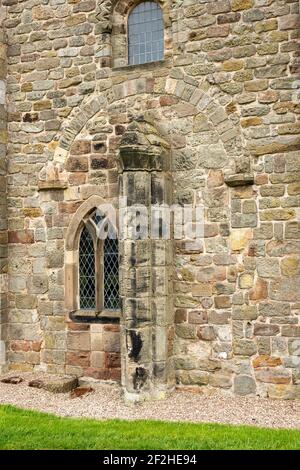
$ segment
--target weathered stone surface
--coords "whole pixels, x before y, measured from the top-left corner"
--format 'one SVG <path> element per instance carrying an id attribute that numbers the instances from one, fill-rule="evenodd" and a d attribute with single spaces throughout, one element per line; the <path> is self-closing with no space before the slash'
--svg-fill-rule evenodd
<path id="1" fill-rule="evenodd" d="M 252 363 L 254 368 L 267 367 L 274 367 L 282 365 L 282 359 L 278 357 L 273 357 L 265 355 L 261 355 L 257 357 L 252 361 Z"/>
<path id="2" fill-rule="evenodd" d="M 255 372 L 256 379 L 261 382 L 267 383 L 282 384 L 287 384 L 291 382 L 291 375 L 289 371 L 288 370 L 273 368 L 274 367 L 270 368 L 258 369 Z"/>
<path id="3" fill-rule="evenodd" d="M 198 385 L 200 386 L 207 385 L 209 380 L 209 374 L 206 372 L 198 371 L 194 370 L 196 371 L 181 371 L 177 376 L 177 381 L 182 384 L 187 385 Z"/>
<path id="4" fill-rule="evenodd" d="M 256 345 L 253 341 L 245 339 L 240 339 L 242 340 L 238 340 L 233 343 L 233 351 L 236 355 L 247 356 L 251 356 L 257 353 L 257 349 Z"/>
<path id="5" fill-rule="evenodd" d="M 78 386 L 78 379 L 74 377 L 57 377 L 59 378 L 47 379 L 43 379 L 41 388 L 42 388 L 50 392 L 57 393 L 66 393 L 74 389 Z"/>
<path id="6" fill-rule="evenodd" d="M 243 249 L 247 246 L 248 242 L 252 235 L 252 233 L 251 229 L 247 228 L 243 229 L 234 229 L 231 231 L 230 238 L 230 245 L 232 250 L 234 251 L 238 251 Z"/>
<path id="7" fill-rule="evenodd" d="M 213 387 L 223 388 L 227 389 L 232 387 L 232 375 L 230 372 L 222 371 L 216 371 L 218 372 L 211 373 L 209 376 L 209 384 Z"/>
<path id="8" fill-rule="evenodd" d="M 292 286 L 299 285 L 300 280 L 300 276 L 294 276 L 292 285 L 290 278 L 283 278 L 279 280 L 275 280 L 271 282 L 270 287 L 270 297 L 272 300 L 289 301 L 291 302 L 300 301 L 300 291 L 293 289 Z"/>
<path id="9" fill-rule="evenodd" d="M 278 325 L 270 324 L 255 323 L 254 328 L 254 334 L 258 336 L 273 336 L 277 335 L 280 331 L 279 327 Z"/>
<path id="10" fill-rule="evenodd" d="M 257 319 L 258 315 L 257 309 L 256 306 L 249 306 L 243 305 L 245 306 L 237 306 L 233 307 L 232 318 L 236 320 L 253 320 Z"/>
<path id="11" fill-rule="evenodd" d="M 238 395 L 247 396 L 245 395 L 254 394 L 256 391 L 256 385 L 254 380 L 251 376 L 243 375 L 239 375 L 241 376 L 236 376 L 234 380 L 234 392 Z"/>
<path id="12" fill-rule="evenodd" d="M 284 399 L 289 400 L 300 399 L 300 386 L 298 385 L 273 385 L 273 384 L 268 387 L 268 396 L 273 399 Z"/>
<path id="13" fill-rule="evenodd" d="M 280 316 L 290 315 L 290 307 L 289 303 L 275 302 L 265 301 L 267 302 L 261 302 L 259 305 L 259 314 L 264 316 L 266 317 L 271 316 L 282 317 Z"/>
<path id="14" fill-rule="evenodd" d="M 6 361 L 0 371 L 43 369 L 50 373 L 92 377 L 103 380 L 121 380 L 125 389 L 138 396 L 159 384 L 172 388 L 175 372 L 179 386 L 202 385 L 232 389 L 237 394 L 254 394 L 257 380 L 259 392 L 274 397 L 297 398 L 300 377 L 297 370 L 299 327 L 300 226 L 298 221 L 300 166 L 297 88 L 299 15 L 295 1 L 275 3 L 270 0 L 232 0 L 188 2 L 163 3 L 165 38 L 163 60 L 127 66 L 127 7 L 118 4 L 111 9 L 111 2 L 50 0 L 41 2 L 6 0 L 0 14 L 0 325 L 0 345 Z M 78 285 L 78 248 L 82 227 L 97 206 L 120 206 L 119 196 L 126 196 L 128 204 L 181 204 L 174 211 L 175 220 L 184 205 L 203 206 L 205 223 L 195 240 L 188 232 L 177 236 L 174 249 L 171 240 L 146 238 L 127 244 L 120 239 L 121 313 L 102 312 L 100 297 L 95 311 L 80 311 Z M 97 288 L 103 284 L 101 262 L 97 254 Z M 176 232 L 197 227 L 174 220 Z M 140 344 L 138 355 L 126 350 Z"/>

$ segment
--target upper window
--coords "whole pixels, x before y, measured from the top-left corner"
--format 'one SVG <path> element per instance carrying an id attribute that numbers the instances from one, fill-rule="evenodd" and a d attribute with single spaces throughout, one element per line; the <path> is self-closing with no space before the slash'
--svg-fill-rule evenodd
<path id="1" fill-rule="evenodd" d="M 128 63 L 134 65 L 157 61 L 163 59 L 164 53 L 164 27 L 162 11 L 159 5 L 151 0 L 138 4 L 131 12 L 128 19 Z"/>
<path id="2" fill-rule="evenodd" d="M 119 289 L 119 264 L 118 241 L 115 228 L 111 224 L 106 217 L 96 212 L 85 221 L 85 225 L 81 233 L 79 244 L 79 305 L 81 310 L 94 310 L 98 311 L 107 310 L 119 310 L 120 306 Z"/>

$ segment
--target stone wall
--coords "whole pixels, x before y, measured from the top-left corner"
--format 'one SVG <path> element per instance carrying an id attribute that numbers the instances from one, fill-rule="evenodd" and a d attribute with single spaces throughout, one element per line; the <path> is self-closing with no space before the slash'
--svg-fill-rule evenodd
<path id="1" fill-rule="evenodd" d="M 6 57 L 7 51 L 6 42 L 6 38 L 3 25 L 6 15 L 6 9 L 0 1 L 0 371 L 6 371 L 6 347 L 7 309 L 7 222 L 7 210 L 6 187 L 6 173 L 7 169 L 6 160 L 7 130 L 6 97 L 6 76 L 7 70 Z"/>
<path id="2" fill-rule="evenodd" d="M 9 12 L 5 24 L 8 40 L 9 175 L 8 179 L 9 243 L 9 362 L 12 369 L 45 369 L 51 372 L 75 371 L 84 375 L 92 364 L 79 354 L 96 352 L 87 338 L 84 348 L 70 340 L 69 312 L 65 304 L 65 237 L 72 218 L 79 206 L 91 196 L 97 195 L 116 205 L 118 198 L 118 151 L 122 136 L 131 122 L 143 116 L 156 125 L 161 135 L 171 145 L 175 203 L 203 204 L 205 208 L 205 239 L 196 246 L 185 240 L 177 241 L 174 268 L 175 339 L 173 351 L 177 385 L 220 387 L 241 395 L 256 394 L 273 397 L 295 398 L 300 396 L 300 328 L 299 265 L 300 245 L 299 204 L 300 147 L 299 130 L 299 2 L 278 0 L 162 1 L 165 17 L 169 18 L 166 60 L 154 64 L 111 69 L 117 45 L 111 43 L 115 33 L 109 17 L 121 2 L 47 0 L 2 0 Z M 57 170 L 63 183 L 45 186 L 39 182 L 40 172 L 48 174 Z M 92 324 L 87 327 L 91 335 L 99 328 L 104 331 L 106 326 Z M 98 17 L 105 8 L 104 24 Z M 46 162 L 54 162 L 52 167 L 45 171 Z M 82 336 L 88 336 L 81 324 Z"/>

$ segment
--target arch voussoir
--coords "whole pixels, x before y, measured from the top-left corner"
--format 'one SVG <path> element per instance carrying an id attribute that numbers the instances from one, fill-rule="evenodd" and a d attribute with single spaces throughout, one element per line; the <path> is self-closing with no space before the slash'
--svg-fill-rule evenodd
<path id="1" fill-rule="evenodd" d="M 218 134 L 226 152 L 231 152 L 235 142 L 236 144 L 235 152 L 241 153 L 242 149 L 241 136 L 239 130 L 230 120 L 222 106 L 202 88 L 200 82 L 188 76 L 179 79 L 168 76 L 165 82 L 164 93 L 175 96 L 183 101 L 195 106 L 198 112 L 205 114 Z M 106 112 L 109 104 L 126 98 L 130 96 L 146 94 L 156 96 L 155 91 L 149 91 L 147 87 L 147 81 L 138 79 L 129 79 L 121 84 L 113 85 L 99 95 L 95 95 L 82 105 L 79 112 L 68 122 L 60 138 L 58 146 L 55 153 L 54 159 L 62 163 L 66 161 L 71 145 L 90 119 L 100 111 Z"/>

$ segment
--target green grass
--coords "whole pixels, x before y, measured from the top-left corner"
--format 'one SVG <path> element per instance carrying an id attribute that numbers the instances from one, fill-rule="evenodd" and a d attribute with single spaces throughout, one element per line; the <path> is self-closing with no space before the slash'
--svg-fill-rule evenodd
<path id="1" fill-rule="evenodd" d="M 244 426 L 234 426 L 210 424 L 175 423 L 152 421 L 136 421 L 132 422 L 115 420 L 101 421 L 82 419 L 60 418 L 52 415 L 20 409 L 10 406 L 0 406 L 0 449 L 73 449 L 122 450 L 126 449 L 135 450 L 141 449 L 154 450 L 178 450 L 253 449 L 300 449 L 300 430 L 280 430 L 266 429 Z"/>

